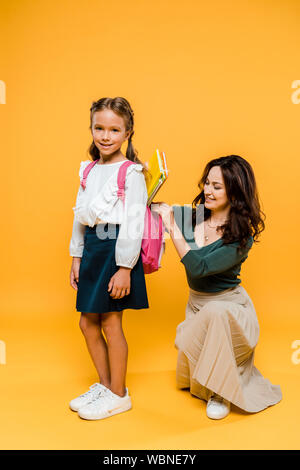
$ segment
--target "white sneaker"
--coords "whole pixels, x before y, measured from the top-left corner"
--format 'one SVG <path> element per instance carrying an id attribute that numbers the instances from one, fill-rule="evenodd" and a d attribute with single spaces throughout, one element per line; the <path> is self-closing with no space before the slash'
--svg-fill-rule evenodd
<path id="1" fill-rule="evenodd" d="M 107 389 L 103 392 L 99 398 L 96 398 L 89 403 L 83 406 L 78 410 L 78 414 L 81 418 L 89 420 L 94 420 L 103 419 L 128 410 L 132 408 L 131 399 L 128 392 L 128 390 L 126 387 L 126 393 L 124 397 L 114 394 L 111 390 Z"/>
<path id="2" fill-rule="evenodd" d="M 69 405 L 72 411 L 78 411 L 78 409 L 86 404 L 95 398 L 99 398 L 97 397 L 105 390 L 107 390 L 107 387 L 99 383 L 96 383 L 89 387 L 89 391 L 77 397 L 70 401 Z"/>
<path id="3" fill-rule="evenodd" d="M 207 416 L 212 419 L 220 419 L 224 418 L 229 414 L 230 410 L 230 402 L 226 400 L 222 397 L 218 395 L 213 393 L 209 399 L 207 404 L 206 411 Z"/>

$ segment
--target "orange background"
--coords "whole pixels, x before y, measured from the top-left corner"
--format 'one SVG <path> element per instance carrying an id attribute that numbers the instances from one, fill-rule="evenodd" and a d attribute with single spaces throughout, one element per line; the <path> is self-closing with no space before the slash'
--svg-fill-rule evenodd
<path id="1" fill-rule="evenodd" d="M 297 448 L 299 410 L 297 396 L 300 366 L 291 362 L 292 342 L 300 337 L 299 295 L 299 148 L 300 94 L 291 85 L 299 78 L 300 5 L 296 0 L 242 1 L 137 1 L 22 1 L 0 1 L 0 79 L 6 83 L 6 104 L 0 105 L 2 176 L 1 180 L 2 218 L 1 319 L 0 339 L 6 343 L 7 363 L 1 366 L 1 448 L 257 448 Z M 134 145 L 145 162 L 157 147 L 165 151 L 171 173 L 158 198 L 170 204 L 190 204 L 198 191 L 197 184 L 205 165 L 210 159 L 231 154 L 241 155 L 249 161 L 255 171 L 262 208 L 266 215 L 266 227 L 259 244 L 254 245 L 241 272 L 242 283 L 254 302 L 262 333 L 256 351 L 256 365 L 263 375 L 282 387 L 284 401 L 264 412 L 246 417 L 232 413 L 225 423 L 231 426 L 229 435 L 206 418 L 204 405 L 183 392 L 175 391 L 176 351 L 173 344 L 176 326 L 183 319 L 188 292 L 184 269 L 169 239 L 161 271 L 146 277 L 150 310 L 124 312 L 124 327 L 129 347 L 128 380 L 136 405 L 132 412 L 101 422 L 86 424 L 67 409 L 69 399 L 86 390 L 97 378 L 78 326 L 79 314 L 75 309 L 76 292 L 69 285 L 70 258 L 69 250 L 80 161 L 88 159 L 87 150 L 90 144 L 89 111 L 92 101 L 105 96 L 125 96 L 135 111 Z M 94 434 L 105 425 L 107 440 L 98 440 Z M 155 409 L 147 409 L 148 400 L 156 402 Z M 195 423 L 195 413 L 199 413 L 199 427 Z M 129 430 L 124 437 L 124 419 Z M 147 422 L 147 432 L 139 432 Z M 45 398 L 50 407 L 45 410 Z"/>

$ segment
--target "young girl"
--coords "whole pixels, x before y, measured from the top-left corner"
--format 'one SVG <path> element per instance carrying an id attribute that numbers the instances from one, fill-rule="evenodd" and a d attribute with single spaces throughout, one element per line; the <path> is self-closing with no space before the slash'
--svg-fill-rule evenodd
<path id="1" fill-rule="evenodd" d="M 259 335 L 259 325 L 252 301 L 239 278 L 242 263 L 247 259 L 248 253 L 264 226 L 259 203 L 254 173 L 249 163 L 241 157 L 232 155 L 211 160 L 206 166 L 198 186 L 201 191 L 193 201 L 192 207 L 184 206 L 171 207 L 164 203 L 158 203 L 153 209 L 161 215 L 166 228 L 169 232 L 181 262 L 185 267 L 189 291 L 185 320 L 177 326 L 175 344 L 178 351 L 176 377 L 178 388 L 190 388 L 191 394 L 207 401 L 206 412 L 210 419 L 221 419 L 228 415 L 231 403 L 248 412 L 257 412 L 279 402 L 282 398 L 280 386 L 271 384 L 269 380 L 264 378 L 254 365 L 254 354 Z M 182 234 L 181 227 L 186 228 Z"/>
<path id="2" fill-rule="evenodd" d="M 73 258 L 70 275 L 71 286 L 77 291 L 76 309 L 81 312 L 80 327 L 85 338 L 88 350 L 99 376 L 99 382 L 92 385 L 88 391 L 70 402 L 70 408 L 78 413 L 82 419 L 100 419 L 131 409 L 131 399 L 125 384 L 128 352 L 128 347 L 122 328 L 123 309 L 148 309 L 148 302 L 142 261 L 140 252 L 144 226 L 144 220 L 147 202 L 147 192 L 144 174 L 145 169 L 132 145 L 132 137 L 134 133 L 134 114 L 127 100 L 121 97 L 100 99 L 90 107 L 90 127 L 93 138 L 89 151 L 93 161 L 97 160 L 88 175 L 85 190 L 81 185 L 77 195 L 70 250 L 70 254 Z M 127 168 L 125 187 L 125 206 L 119 197 L 117 176 L 120 165 L 129 160 L 135 162 Z M 82 182 L 84 170 L 91 160 L 81 162 L 79 175 Z M 128 143 L 125 159 L 120 147 L 127 139 Z"/>

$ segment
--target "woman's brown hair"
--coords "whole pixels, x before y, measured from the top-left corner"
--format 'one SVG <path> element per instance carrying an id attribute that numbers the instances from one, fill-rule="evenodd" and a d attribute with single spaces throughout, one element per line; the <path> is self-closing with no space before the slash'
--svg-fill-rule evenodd
<path id="1" fill-rule="evenodd" d="M 217 231 L 223 230 L 222 240 L 224 244 L 230 243 L 238 241 L 240 250 L 246 246 L 250 236 L 252 236 L 255 243 L 259 235 L 265 228 L 264 220 L 267 216 L 261 211 L 255 177 L 251 165 L 243 158 L 237 155 L 230 155 L 211 160 L 206 166 L 198 185 L 200 192 L 195 198 L 192 203 L 193 213 L 193 226 L 195 226 L 196 220 L 196 210 L 197 204 L 205 204 L 204 186 L 211 167 L 219 166 L 221 169 L 225 185 L 226 194 L 230 205 L 230 209 L 227 223 L 217 227 Z M 204 220 L 208 219 L 212 211 L 204 206 Z"/>

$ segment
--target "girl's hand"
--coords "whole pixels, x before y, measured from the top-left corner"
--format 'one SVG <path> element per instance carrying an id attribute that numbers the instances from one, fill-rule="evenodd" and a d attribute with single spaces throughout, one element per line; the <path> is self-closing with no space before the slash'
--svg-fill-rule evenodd
<path id="1" fill-rule="evenodd" d="M 170 232 L 170 230 L 173 226 L 174 222 L 174 215 L 172 207 L 167 204 L 163 202 L 159 202 L 157 203 L 153 203 L 151 206 L 151 210 L 152 210 L 160 215 L 161 215 L 164 225 L 168 232 Z"/>
<path id="2" fill-rule="evenodd" d="M 111 290 L 110 296 L 114 299 L 118 299 L 122 298 L 126 295 L 129 295 L 130 291 L 130 287 L 131 281 L 130 274 L 131 270 L 130 268 L 120 267 L 118 271 L 112 276 L 108 285 L 108 292 L 110 292 Z"/>
<path id="3" fill-rule="evenodd" d="M 77 285 L 79 278 L 79 271 L 81 260 L 81 258 L 77 257 L 73 257 L 71 269 L 70 274 L 70 283 L 72 287 L 76 290 L 78 290 L 78 286 Z"/>

